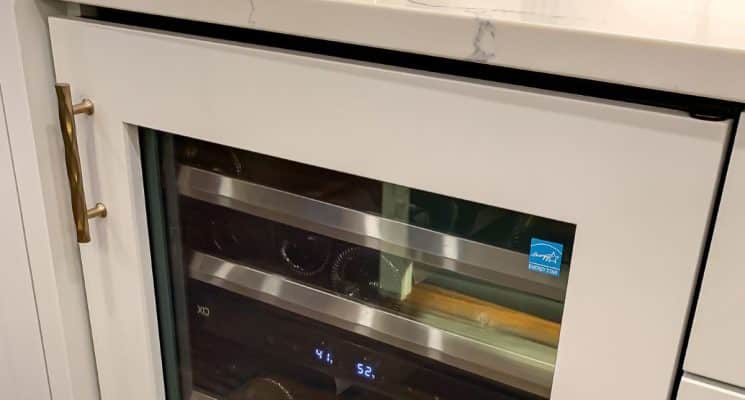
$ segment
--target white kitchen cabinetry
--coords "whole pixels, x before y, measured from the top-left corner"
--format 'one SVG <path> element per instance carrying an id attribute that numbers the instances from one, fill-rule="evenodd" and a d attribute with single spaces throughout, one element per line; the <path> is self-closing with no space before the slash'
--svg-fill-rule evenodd
<path id="1" fill-rule="evenodd" d="M 541 359 L 543 387 L 527 380 L 516 387 L 556 399 L 632 399 L 745 400 L 745 347 L 737 344 L 745 337 L 743 265 L 738 253 L 745 223 L 745 133 L 741 127 L 732 153 L 708 260 L 701 260 L 733 124 L 732 102 L 719 120 L 720 100 L 745 103 L 741 73 L 745 59 L 745 14 L 737 2 L 601 3 L 581 1 L 517 2 L 496 9 L 490 2 L 440 1 L 231 0 L 209 8 L 197 1 L 81 0 L 87 4 L 181 19 L 168 29 L 184 29 L 184 19 L 244 28 L 237 36 L 255 38 L 253 29 L 477 63 L 553 74 L 547 81 L 577 78 L 624 85 L 607 87 L 666 98 L 638 88 L 675 92 L 676 104 L 658 108 L 632 103 L 662 104 L 636 94 L 625 103 L 396 67 L 332 57 L 203 37 L 225 28 L 205 24 L 192 36 L 137 26 L 150 17 L 128 14 L 120 26 L 94 19 L 123 21 L 102 9 L 91 9 L 79 20 L 79 6 L 52 0 L 0 0 L 0 174 L 5 272 L 0 301 L 0 397 L 66 400 L 162 400 L 172 366 L 164 356 L 163 314 L 157 309 L 149 235 L 154 233 L 145 207 L 140 127 L 161 138 L 166 132 L 369 179 L 550 219 L 575 227 L 570 276 L 562 275 L 560 338 L 549 360 Z M 71 84 L 73 103 L 89 97 L 96 106 L 93 115 L 75 116 L 86 204 L 105 203 L 109 216 L 90 220 L 92 243 L 76 244 L 53 86 L 55 81 Z M 693 118 L 678 108 L 698 112 L 698 101 L 716 106 L 713 121 Z M 419 356 L 445 350 L 436 328 Z M 690 310 L 696 311 L 688 349 L 680 359 Z M 699 304 L 691 304 L 701 265 L 705 266 Z M 682 361 L 685 372 L 677 394 L 671 392 Z M 666 24 L 648 24 L 647 15 L 666 15 Z M 404 334 L 392 345 L 408 349 Z M 707 100 L 683 98 L 679 94 L 703 95 Z"/>
<path id="2" fill-rule="evenodd" d="M 744 390 L 704 378 L 685 374 L 682 378 L 677 397 L 678 400 L 741 400 L 745 399 L 745 390 Z"/>
<path id="3" fill-rule="evenodd" d="M 12 157 L 10 150 L 4 109 L 2 85 L 0 87 L 0 220 L 4 222 L 0 226 L 0 250 L 3 258 L 2 265 L 3 277 L 0 283 L 0 398 L 32 399 L 45 400 L 51 399 L 43 348 L 30 271 L 17 190 Z"/>
<path id="4" fill-rule="evenodd" d="M 163 399 L 162 369 L 137 127 L 146 127 L 379 180 L 574 223 L 577 230 L 551 398 L 662 399 L 669 396 L 715 189 L 731 121 L 699 121 L 684 113 L 388 67 L 349 62 L 300 53 L 56 17 L 49 22 L 57 80 L 71 84 L 74 103 L 88 97 L 95 103 L 95 114 L 76 118 L 87 204 L 106 203 L 108 217 L 90 221 L 92 241 L 80 247 L 101 394 L 104 400 Z"/>
<path id="5" fill-rule="evenodd" d="M 33 285 L 27 285 L 20 281 L 20 269 L 5 277 L 0 285 L 7 294 L 13 294 L 4 305 L 27 307 L 28 296 L 32 296 L 38 316 L 36 323 L 43 344 L 44 370 L 28 371 L 29 377 L 42 372 L 49 383 L 37 385 L 34 390 L 42 389 L 55 400 L 94 400 L 98 398 L 98 386 L 78 251 L 69 217 L 69 199 L 53 89 L 54 79 L 47 23 L 47 16 L 65 14 L 65 4 L 53 1 L 2 0 L 0 4 L 0 87 L 5 116 L 0 122 L 7 131 L 6 137 L 13 162 L 1 173 L 13 173 L 16 184 L 3 190 L 2 194 L 15 199 L 15 206 L 22 217 L 20 228 L 16 227 L 12 213 L 1 221 L 14 234 L 9 238 L 14 244 L 25 243 L 25 255 Z M 33 333 L 29 332 L 7 343 L 12 352 L 28 353 L 28 362 L 34 363 L 36 349 L 23 350 L 24 344 L 32 341 Z M 12 203 L 2 210 L 11 212 Z M 34 396 L 18 396 L 17 398 L 38 398 Z M 2 262 L 3 270 L 11 267 Z M 28 309 L 24 319 L 31 315 Z"/>
<path id="6" fill-rule="evenodd" d="M 740 387 L 745 387 L 745 346 L 742 341 L 745 336 L 745 291 L 742 286 L 745 281 L 745 258 L 741 255 L 745 241 L 745 214 L 742 209 L 745 204 L 745 131 L 741 126 L 737 134 L 724 188 L 706 267 L 684 366 L 685 371 Z"/>

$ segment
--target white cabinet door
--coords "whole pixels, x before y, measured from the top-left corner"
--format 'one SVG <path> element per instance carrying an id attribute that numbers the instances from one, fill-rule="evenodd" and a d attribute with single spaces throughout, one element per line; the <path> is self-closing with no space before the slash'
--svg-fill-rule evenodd
<path id="1" fill-rule="evenodd" d="M 57 80 L 71 83 L 74 101 L 87 96 L 95 102 L 95 115 L 76 117 L 88 205 L 104 202 L 110 213 L 105 220 L 92 220 L 92 243 L 80 246 L 103 400 L 163 399 L 162 372 L 137 131 L 138 125 L 384 181 L 574 223 L 577 228 L 552 394 L 552 399 L 663 399 L 669 396 L 693 285 L 730 122 L 700 121 L 681 113 L 458 78 L 338 60 L 299 53 L 67 19 L 50 20 Z"/>
<path id="2" fill-rule="evenodd" d="M 34 399 L 43 400 L 51 398 L 43 347 L 33 288 L 14 170 L 12 157 L 9 144 L 2 87 L 0 85 L 0 222 L 0 252 L 2 256 L 2 280 L 0 280 L 0 399 Z"/>
<path id="3" fill-rule="evenodd" d="M 745 240 L 745 152 L 745 130 L 740 128 L 735 140 L 734 147 L 725 182 L 723 194 L 704 275 L 701 291 L 695 314 L 693 326 L 684 366 L 684 370 L 706 377 L 738 386 L 745 387 L 745 320 L 745 260 L 742 256 L 742 247 Z"/>
<path id="4" fill-rule="evenodd" d="M 745 400 L 745 390 L 740 389 L 703 378 L 686 374 L 682 378 L 677 397 L 678 400 Z"/>

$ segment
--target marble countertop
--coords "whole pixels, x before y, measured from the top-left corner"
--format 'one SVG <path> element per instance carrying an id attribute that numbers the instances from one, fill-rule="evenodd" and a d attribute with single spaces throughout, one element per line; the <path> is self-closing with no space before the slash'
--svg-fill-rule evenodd
<path id="1" fill-rule="evenodd" d="M 311 37 L 549 73 L 722 99 L 745 102 L 745 0 L 224 0 L 207 4 L 201 0 L 81 0 L 85 3 Z"/>

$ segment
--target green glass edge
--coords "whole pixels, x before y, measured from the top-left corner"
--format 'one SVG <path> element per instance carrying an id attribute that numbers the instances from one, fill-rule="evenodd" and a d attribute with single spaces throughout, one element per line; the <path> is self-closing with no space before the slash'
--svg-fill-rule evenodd
<path id="1" fill-rule="evenodd" d="M 166 398 L 170 400 L 181 399 L 180 388 L 178 351 L 169 264 L 169 252 L 166 215 L 160 179 L 161 174 L 158 136 L 155 131 L 148 129 L 140 129 L 140 142 L 142 166 L 146 200 L 148 225 L 158 319 Z"/>

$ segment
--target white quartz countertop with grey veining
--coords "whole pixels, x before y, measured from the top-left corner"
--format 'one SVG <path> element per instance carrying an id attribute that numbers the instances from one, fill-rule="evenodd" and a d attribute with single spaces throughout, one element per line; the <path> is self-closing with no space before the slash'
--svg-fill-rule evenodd
<path id="1" fill-rule="evenodd" d="M 745 0 L 225 0 L 210 2 L 199 0 L 82 0 L 85 3 L 290 34 L 549 73 L 722 99 L 745 102 Z"/>

